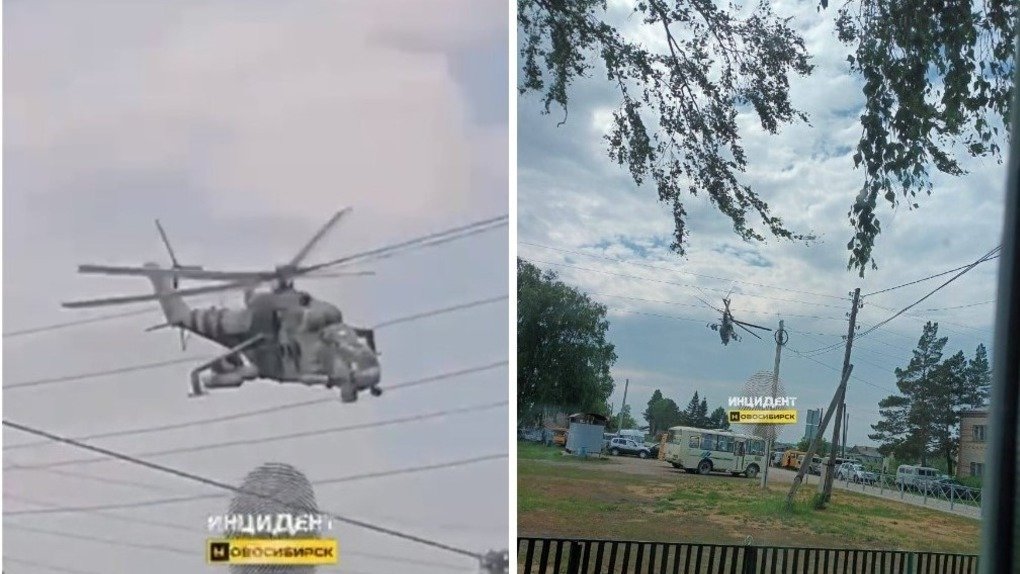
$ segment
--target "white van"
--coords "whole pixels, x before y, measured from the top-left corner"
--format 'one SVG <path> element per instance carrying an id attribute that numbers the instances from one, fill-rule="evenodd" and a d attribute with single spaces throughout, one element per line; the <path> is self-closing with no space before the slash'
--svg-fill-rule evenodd
<path id="1" fill-rule="evenodd" d="M 897 469 L 895 481 L 896 486 L 904 489 L 923 490 L 931 488 L 938 481 L 939 475 L 939 471 L 935 468 L 910 465 L 900 465 Z"/>
<path id="2" fill-rule="evenodd" d="M 627 438 L 635 441 L 640 444 L 644 444 L 645 434 L 643 431 L 636 429 L 624 429 L 619 431 L 616 435 L 622 438 Z"/>

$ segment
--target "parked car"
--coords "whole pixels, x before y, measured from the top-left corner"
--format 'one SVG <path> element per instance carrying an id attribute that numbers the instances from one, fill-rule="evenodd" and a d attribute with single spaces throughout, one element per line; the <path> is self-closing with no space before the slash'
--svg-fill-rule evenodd
<path id="1" fill-rule="evenodd" d="M 649 455 L 653 458 L 658 458 L 659 453 L 660 445 L 656 443 L 645 443 L 645 445 L 649 450 Z"/>
<path id="2" fill-rule="evenodd" d="M 872 484 L 876 483 L 878 479 L 876 474 L 866 470 L 863 466 L 858 463 L 852 462 L 845 462 L 836 470 L 836 478 L 839 480 L 848 480 L 855 483 Z"/>
<path id="3" fill-rule="evenodd" d="M 895 482 L 896 486 L 904 489 L 919 490 L 917 491 L 931 490 L 937 487 L 939 475 L 938 470 L 934 468 L 911 465 L 900 465 L 897 469 Z"/>
<path id="4" fill-rule="evenodd" d="M 615 456 L 628 455 L 637 456 L 641 458 L 648 458 L 652 455 L 649 448 L 643 444 L 637 442 L 632 439 L 623 437 L 614 437 L 610 442 L 608 449 L 609 453 Z"/>
<path id="5" fill-rule="evenodd" d="M 980 502 L 980 498 L 981 490 L 969 487 L 959 483 L 958 479 L 945 475 L 941 475 L 937 480 L 935 487 L 938 493 L 947 498 L 951 498 L 959 500 L 971 500 L 976 502 Z"/>

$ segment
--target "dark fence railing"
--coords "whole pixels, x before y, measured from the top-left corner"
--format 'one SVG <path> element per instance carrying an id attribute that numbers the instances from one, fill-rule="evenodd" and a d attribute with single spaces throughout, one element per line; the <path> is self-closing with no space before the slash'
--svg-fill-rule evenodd
<path id="1" fill-rule="evenodd" d="M 518 574 L 525 574 L 837 574 L 978 574 L 978 557 L 974 555 L 922 552 L 792 547 L 649 542 L 521 537 L 518 541 Z"/>

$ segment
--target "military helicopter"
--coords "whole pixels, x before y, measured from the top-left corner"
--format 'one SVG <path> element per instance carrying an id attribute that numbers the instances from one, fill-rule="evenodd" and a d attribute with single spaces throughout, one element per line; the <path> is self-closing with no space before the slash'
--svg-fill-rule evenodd
<path id="1" fill-rule="evenodd" d="M 157 228 L 170 256 L 172 267 L 164 268 L 153 262 L 140 267 L 80 265 L 79 273 L 146 277 L 151 281 L 155 293 L 63 303 L 64 308 L 81 308 L 158 301 L 167 322 L 147 329 L 176 328 L 191 333 L 218 344 L 228 350 L 191 370 L 189 397 L 202 396 L 210 389 L 239 387 L 245 382 L 257 379 L 338 388 L 342 402 L 355 402 L 363 389 L 379 397 L 380 368 L 373 330 L 347 326 L 338 307 L 294 288 L 294 278 L 372 274 L 364 271 L 326 275 L 313 273 L 330 267 L 346 265 L 364 257 L 364 253 L 306 267 L 301 264 L 314 247 L 350 209 L 346 208 L 336 213 L 289 262 L 270 271 L 219 271 L 180 265 L 161 225 L 157 222 Z M 244 291 L 244 308 L 191 308 L 185 301 L 186 297 L 232 290 Z M 180 289 L 180 279 L 218 282 L 214 285 Z M 258 292 L 257 287 L 270 284 L 270 290 Z"/>
<path id="2" fill-rule="evenodd" d="M 741 328 L 757 338 L 762 339 L 759 335 L 748 328 L 749 327 L 767 331 L 771 331 L 770 328 L 752 324 L 737 320 L 733 316 L 730 310 L 730 297 L 728 295 L 722 299 L 724 305 L 724 309 L 720 309 L 699 298 L 700 301 L 714 310 L 722 314 L 721 322 L 709 324 L 708 327 L 715 331 L 719 332 L 723 345 L 727 345 L 732 340 L 739 342 L 740 338 L 735 331 L 735 327 Z"/>

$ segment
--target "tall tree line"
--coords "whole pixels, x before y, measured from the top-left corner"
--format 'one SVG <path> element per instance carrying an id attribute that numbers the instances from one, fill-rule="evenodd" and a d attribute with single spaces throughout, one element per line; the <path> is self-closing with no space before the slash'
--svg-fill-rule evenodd
<path id="1" fill-rule="evenodd" d="M 709 414 L 707 400 L 699 397 L 699 392 L 695 392 L 685 409 L 681 410 L 674 400 L 664 397 L 661 391 L 657 389 L 651 398 L 643 415 L 649 426 L 649 433 L 655 435 L 674 426 L 687 426 L 710 429 L 729 429 L 729 423 L 725 409 L 720 406 Z"/>
<path id="2" fill-rule="evenodd" d="M 900 394 L 888 396 L 879 403 L 882 419 L 871 427 L 875 432 L 868 437 L 881 442 L 879 451 L 886 455 L 894 453 L 898 459 L 918 459 L 925 466 L 933 455 L 945 457 L 948 472 L 952 475 L 959 441 L 959 427 L 961 412 L 986 407 L 991 377 L 988 355 L 984 345 L 978 345 L 972 357 L 968 359 L 962 350 L 946 358 L 944 352 L 949 337 L 938 337 L 938 323 L 926 322 L 916 348 L 906 368 L 895 368 L 896 384 Z"/>
<path id="3" fill-rule="evenodd" d="M 522 259 L 518 259 L 517 277 L 518 285 L 517 351 L 518 411 L 521 424 L 539 422 L 545 409 L 592 412 L 609 415 L 607 400 L 615 387 L 609 371 L 617 357 L 612 343 L 607 340 L 609 324 L 606 318 L 606 308 L 590 299 L 586 294 L 558 280 L 555 273 L 543 270 Z"/>

